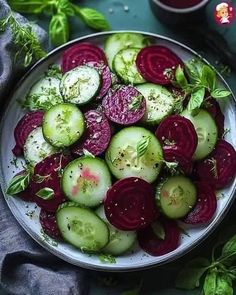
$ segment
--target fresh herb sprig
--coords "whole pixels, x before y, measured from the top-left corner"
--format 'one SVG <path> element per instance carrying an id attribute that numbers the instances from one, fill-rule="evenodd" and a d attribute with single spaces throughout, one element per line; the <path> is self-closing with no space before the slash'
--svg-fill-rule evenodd
<path id="1" fill-rule="evenodd" d="M 217 78 L 215 70 L 210 66 L 197 59 L 192 59 L 185 64 L 185 70 L 180 66 L 176 69 L 175 76 L 175 80 L 173 81 L 173 85 L 179 87 L 184 91 L 186 96 L 190 96 L 190 98 L 187 107 L 188 111 L 193 111 L 201 107 L 202 105 L 207 99 L 205 98 L 207 93 L 209 93 L 209 97 L 216 98 L 214 99 L 219 99 L 227 97 L 232 93 L 224 88 L 219 88 L 217 85 Z M 186 78 L 185 72 L 188 74 Z"/>
<path id="2" fill-rule="evenodd" d="M 44 0 L 40 1 L 34 0 L 35 1 L 15 0 L 10 0 L 9 3 L 12 9 L 18 12 L 28 14 L 44 14 L 51 17 L 49 25 L 49 33 L 50 39 L 53 45 L 58 46 L 65 43 L 69 40 L 69 34 L 70 30 L 69 25 L 69 17 L 79 17 L 85 24 L 93 29 L 102 31 L 109 30 L 110 26 L 103 14 L 94 9 L 90 8 L 83 8 L 79 6 L 72 3 L 68 0 Z"/>
<path id="3" fill-rule="evenodd" d="M 38 39 L 32 30 L 32 26 L 30 24 L 26 25 L 24 25 L 20 24 L 12 12 L 6 17 L 6 18 L 0 21 L 0 32 L 4 32 L 8 26 L 10 27 L 12 34 L 14 43 L 17 47 L 17 51 L 15 55 L 15 61 L 19 59 L 19 60 L 23 60 L 23 63 L 25 67 L 29 66 L 33 60 L 37 60 L 43 57 L 47 54 L 42 48 Z"/>
<path id="4" fill-rule="evenodd" d="M 233 282 L 236 278 L 236 267 L 235 263 L 236 259 L 236 234 L 223 245 L 218 244 L 213 248 L 212 252 L 212 256 L 211 260 L 202 257 L 196 258 L 191 261 L 182 269 L 177 278 L 176 283 L 176 287 L 189 290 L 196 288 L 200 286 L 200 281 L 203 280 L 203 287 L 204 295 L 218 295 L 222 294 L 227 295 L 233 295 L 233 290 L 232 286 Z M 216 252 L 219 253 L 219 248 L 221 245 L 221 250 L 217 257 Z"/>

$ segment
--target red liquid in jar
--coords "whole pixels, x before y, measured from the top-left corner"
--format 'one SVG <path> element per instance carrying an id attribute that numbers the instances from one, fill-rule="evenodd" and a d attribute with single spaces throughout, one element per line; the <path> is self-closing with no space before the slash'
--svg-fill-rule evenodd
<path id="1" fill-rule="evenodd" d="M 166 5 L 176 8 L 188 8 L 196 5 L 203 1 L 204 0 L 161 0 L 159 1 Z"/>

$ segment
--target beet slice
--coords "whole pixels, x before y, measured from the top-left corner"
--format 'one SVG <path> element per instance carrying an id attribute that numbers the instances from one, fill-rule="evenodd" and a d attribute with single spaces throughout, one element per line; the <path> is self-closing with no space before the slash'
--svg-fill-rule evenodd
<path id="1" fill-rule="evenodd" d="M 15 128 L 14 133 L 15 142 L 16 142 L 15 146 L 12 150 L 15 156 L 19 156 L 23 154 L 23 147 L 28 136 L 31 132 L 33 130 L 42 124 L 44 113 L 45 112 L 39 111 L 33 111 L 35 112 L 30 112 L 23 116 L 17 124 Z"/>
<path id="2" fill-rule="evenodd" d="M 221 138 L 224 132 L 224 123 L 225 119 L 224 115 L 221 110 L 219 103 L 214 99 L 212 99 L 208 100 L 209 103 L 206 109 L 210 114 L 211 114 L 215 121 L 218 129 L 218 134 L 219 138 Z"/>
<path id="3" fill-rule="evenodd" d="M 155 233 L 152 226 L 151 225 L 148 227 L 139 231 L 138 234 L 138 241 L 140 246 L 144 251 L 153 256 L 159 256 L 164 255 L 174 250 L 179 246 L 180 240 L 180 230 L 177 225 L 175 221 L 171 220 L 163 219 L 160 222 L 164 229 L 165 234 L 165 238 L 164 239 L 160 239 Z"/>
<path id="4" fill-rule="evenodd" d="M 165 160 L 168 162 L 176 162 L 178 163 L 178 167 L 181 169 L 184 174 L 188 175 L 192 174 L 193 170 L 193 163 L 191 158 L 189 158 L 185 157 L 179 150 L 172 151 L 174 150 L 167 149 L 166 151 L 165 149 Z"/>
<path id="5" fill-rule="evenodd" d="M 166 47 L 157 45 L 152 45 L 142 48 L 137 56 L 136 61 L 136 65 L 140 73 L 145 80 L 158 84 L 165 85 L 170 84 L 174 74 L 175 74 L 175 70 L 179 65 L 183 67 L 183 63 L 181 59 L 172 51 Z"/>
<path id="6" fill-rule="evenodd" d="M 32 178 L 32 191 L 35 196 L 34 200 L 38 206 L 47 211 L 51 212 L 55 212 L 60 204 L 66 200 L 64 195 L 62 192 L 60 185 L 60 170 L 64 168 L 71 160 L 71 157 L 63 154 L 58 153 L 50 156 L 46 158 L 35 166 L 34 170 L 34 174 Z M 45 187 L 50 188 L 54 190 L 54 197 L 49 200 L 45 200 L 35 195 L 37 192 Z"/>
<path id="7" fill-rule="evenodd" d="M 192 211 L 191 210 L 183 220 L 185 223 L 190 224 L 204 224 L 211 220 L 216 210 L 217 206 L 217 201 L 214 189 L 208 183 L 204 182 L 197 182 L 196 184 L 198 193 L 197 198 L 197 202 Z"/>
<path id="8" fill-rule="evenodd" d="M 61 68 L 64 73 L 80 65 L 87 63 L 91 61 L 101 63 L 107 64 L 107 60 L 105 55 L 102 49 L 97 46 L 93 44 L 88 42 L 84 42 L 84 43 L 75 44 L 64 51 L 62 58 Z"/>
<path id="9" fill-rule="evenodd" d="M 176 152 L 184 158 L 191 159 L 196 149 L 198 140 L 197 134 L 193 125 L 190 120 L 179 115 L 172 115 L 163 120 L 158 127 L 155 134 L 158 139 L 162 142 L 163 146 L 164 158 L 168 161 L 174 161 L 175 159 Z M 170 154 L 173 153 L 173 155 Z"/>
<path id="10" fill-rule="evenodd" d="M 195 167 L 195 171 L 197 179 L 208 182 L 210 185 L 216 189 L 221 189 L 228 185 L 232 181 L 235 176 L 236 172 L 236 152 L 234 148 L 231 144 L 226 141 L 221 139 L 218 142 L 215 148 L 211 154 L 205 159 L 196 163 Z"/>
<path id="11" fill-rule="evenodd" d="M 107 119 L 101 112 L 94 110 L 89 110 L 91 111 L 87 111 L 84 115 L 86 120 L 86 130 L 85 134 L 75 145 L 72 150 L 72 153 L 76 155 L 83 155 L 83 149 L 87 150 L 91 153 L 96 156 L 103 153 L 105 151 L 109 144 L 111 137 L 111 129 L 109 123 Z"/>
<path id="12" fill-rule="evenodd" d="M 41 209 L 39 217 L 39 220 L 43 230 L 47 235 L 55 239 L 61 238 L 61 235 L 58 226 L 57 227 L 56 217 L 55 213 L 46 211 L 46 210 Z"/>
<path id="13" fill-rule="evenodd" d="M 106 216 L 109 222 L 117 228 L 121 230 L 129 231 L 130 230 L 137 230 L 145 227 L 155 220 L 158 214 L 157 209 L 155 203 L 155 194 L 152 185 L 143 180 L 139 178 L 134 177 L 130 177 L 117 181 L 108 191 L 104 203 L 104 207 Z"/>
<path id="14" fill-rule="evenodd" d="M 114 91 L 110 91 L 103 99 L 102 105 L 104 110 L 105 115 L 113 122 L 123 125 L 129 125 L 133 124 L 137 122 L 144 116 L 146 108 L 146 103 L 145 99 L 142 95 L 138 90 L 131 86 L 121 86 Z"/>

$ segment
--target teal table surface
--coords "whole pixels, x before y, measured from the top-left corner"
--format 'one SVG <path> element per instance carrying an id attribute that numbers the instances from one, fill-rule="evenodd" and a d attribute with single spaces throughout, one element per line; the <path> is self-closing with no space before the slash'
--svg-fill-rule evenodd
<path id="1" fill-rule="evenodd" d="M 210 255 L 210 250 L 216 241 L 217 237 L 219 231 L 225 231 L 236 223 L 234 219 L 234 213 L 236 208 L 232 208 L 230 212 L 217 231 L 206 240 L 197 248 L 189 254 L 173 263 L 157 268 L 145 271 L 133 273 L 121 274 L 96 273 L 92 271 L 88 271 L 88 276 L 91 288 L 90 294 L 99 295 L 116 295 L 139 284 L 143 279 L 143 286 L 140 294 L 150 295 L 154 294 L 167 295 L 201 294 L 200 290 L 192 291 L 185 291 L 174 289 L 174 279 L 176 274 L 183 264 L 191 258 L 200 255 Z M 186 36 L 184 27 L 180 30 L 173 30 L 160 23 L 153 14 L 149 6 L 148 0 L 82 0 L 80 1 L 73 1 L 82 6 L 86 6 L 95 8 L 105 14 L 111 25 L 112 30 L 140 30 L 159 34 L 170 37 L 185 44 L 190 46 L 199 52 L 211 62 L 215 65 L 219 58 L 215 55 L 207 47 L 202 47 L 202 43 L 198 44 L 194 42 L 194 35 L 190 38 Z M 232 50 L 236 51 L 236 20 L 231 25 L 226 27 L 217 25 L 214 20 L 214 12 L 216 5 L 223 1 L 211 1 L 207 8 L 207 21 L 209 26 L 222 34 L 229 43 Z M 83 25 L 78 19 L 72 22 L 72 30 L 71 39 L 73 39 L 94 32 Z M 231 73 L 230 77 L 224 76 L 236 95 L 236 77 L 235 73 Z M 46 19 L 37 20 L 40 25 L 47 29 L 48 23 Z M 128 295 L 137 295 L 138 293 L 131 293 Z M 128 7 L 125 12 L 124 6 Z"/>

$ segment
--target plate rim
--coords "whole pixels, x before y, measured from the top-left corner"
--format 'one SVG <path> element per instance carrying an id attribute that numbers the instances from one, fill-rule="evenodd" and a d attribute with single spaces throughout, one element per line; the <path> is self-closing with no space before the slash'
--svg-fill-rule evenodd
<path id="1" fill-rule="evenodd" d="M 87 269 L 99 271 L 120 272 L 140 271 L 172 262 L 178 259 L 191 251 L 202 243 L 216 229 L 226 216 L 232 205 L 236 197 L 236 182 L 234 185 L 232 192 L 229 196 L 229 201 L 226 203 L 224 211 L 219 214 L 218 218 L 211 223 L 209 228 L 202 237 L 195 240 L 188 248 L 178 252 L 177 254 L 172 256 L 167 259 L 157 262 L 154 261 L 145 263 L 143 260 L 141 265 L 129 267 L 130 266 L 116 266 L 110 267 L 110 265 L 95 265 L 91 263 L 83 262 L 69 257 L 59 251 L 54 247 L 40 239 L 36 233 L 30 228 L 17 216 L 17 212 L 15 208 L 13 208 L 9 201 L 4 189 L 3 190 L 4 184 L 2 180 L 0 180 L 0 187 L 5 200 L 12 214 L 22 228 L 29 234 L 31 238 L 45 249 L 54 255 L 63 260 L 74 265 L 82 267 Z M 42 64 L 54 55 L 75 43 L 82 41 L 86 39 L 91 39 L 102 36 L 106 36 L 117 33 L 137 33 L 142 34 L 148 37 L 158 38 L 179 46 L 187 51 L 200 58 L 207 64 L 213 67 L 211 63 L 194 50 L 181 42 L 159 34 L 136 30 L 115 30 L 113 31 L 109 31 L 90 34 L 76 38 L 48 52 L 46 56 L 42 58 L 32 65 L 18 82 L 8 96 L 8 101 L 4 104 L 1 112 L 0 127 L 0 138 L 1 136 L 6 112 L 15 92 L 18 88 L 36 68 Z M 236 103 L 236 97 L 228 84 L 221 74 L 216 70 L 217 75 L 226 87 L 231 93 L 234 103 Z M 3 163 L 1 163 L 0 175 L 0 179 L 3 179 Z"/>

